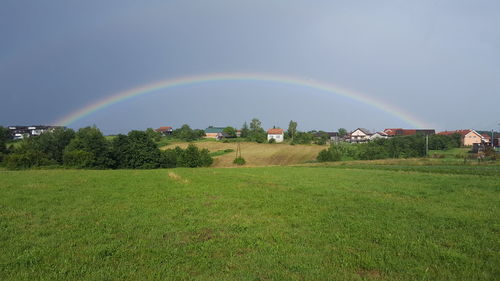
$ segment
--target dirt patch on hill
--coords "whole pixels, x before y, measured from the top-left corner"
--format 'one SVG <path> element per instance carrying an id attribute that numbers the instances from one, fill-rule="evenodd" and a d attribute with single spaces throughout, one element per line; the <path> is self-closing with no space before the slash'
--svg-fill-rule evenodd
<path id="1" fill-rule="evenodd" d="M 282 165 L 288 165 L 299 164 L 316 159 L 319 152 L 327 147 L 322 145 L 300 145 L 278 144 L 262 144 L 256 143 L 244 142 L 240 144 L 242 152 L 242 157 L 246 160 L 246 164 L 243 166 L 259 166 Z M 236 152 L 237 143 L 209 142 L 194 143 L 200 148 L 205 148 L 212 152 L 228 149 L 232 149 Z M 234 151 L 220 156 L 214 157 L 214 167 L 235 167 L 233 161 L 236 155 Z M 186 143 L 176 143 L 163 147 L 163 149 L 172 148 L 178 146 L 182 148 L 186 148 L 188 144 Z"/>

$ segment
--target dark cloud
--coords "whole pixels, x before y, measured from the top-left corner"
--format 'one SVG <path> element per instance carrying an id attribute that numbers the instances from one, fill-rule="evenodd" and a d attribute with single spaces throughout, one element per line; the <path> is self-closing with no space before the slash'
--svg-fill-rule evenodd
<path id="1" fill-rule="evenodd" d="M 441 129 L 466 128 L 490 129 L 500 122 L 493 115 L 500 101 L 500 53 L 500 4 L 496 1 L 238 1 L 50 1 L 39 2 L 18 0 L 4 2 L 0 11 L 0 125 L 49 123 L 111 94 L 163 79 L 207 73 L 258 72 L 298 76 L 345 86 L 392 104 Z M 290 119 L 297 120 L 303 129 L 327 129 L 365 127 L 377 129 L 395 126 L 411 126 L 387 112 L 337 96 L 327 97 L 289 86 L 271 86 L 257 83 L 215 84 L 179 88 L 117 104 L 78 121 L 73 126 L 96 124 L 107 132 L 124 132 L 131 129 L 188 123 L 201 128 L 208 125 L 239 125 L 253 117 L 260 117 L 266 126 L 275 125 L 285 127 Z"/>

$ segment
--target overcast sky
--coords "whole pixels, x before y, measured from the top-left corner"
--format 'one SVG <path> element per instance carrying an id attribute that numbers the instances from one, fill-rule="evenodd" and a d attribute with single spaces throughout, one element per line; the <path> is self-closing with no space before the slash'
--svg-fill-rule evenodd
<path id="1" fill-rule="evenodd" d="M 383 101 L 415 116 L 435 129 L 500 129 L 500 1 L 461 0 L 438 1 L 332 1 L 257 0 L 249 1 L 225 0 L 198 1 L 56 0 L 2 0 L 0 6 L 0 125 L 50 124 L 86 106 L 115 93 L 161 80 L 213 73 L 267 73 L 299 77 L 341 86 Z M 254 117 L 259 118 L 265 127 L 279 126 L 285 128 L 290 120 L 298 121 L 299 130 L 321 129 L 329 131 L 344 127 L 350 130 L 359 127 L 378 130 L 390 127 L 411 128 L 411 124 L 379 108 L 344 97 L 298 86 L 260 82 L 220 82 L 169 89 L 115 104 L 70 124 L 74 128 L 95 124 L 108 134 L 168 125 L 178 127 L 186 122 L 195 128 L 230 125 L 239 127 Z"/>

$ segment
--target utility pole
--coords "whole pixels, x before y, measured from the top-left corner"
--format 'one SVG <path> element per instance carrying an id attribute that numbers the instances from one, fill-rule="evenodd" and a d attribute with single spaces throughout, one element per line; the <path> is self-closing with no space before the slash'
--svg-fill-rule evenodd
<path id="1" fill-rule="evenodd" d="M 494 147 L 494 131 L 492 128 L 491 133 L 491 138 L 490 145 L 493 149 Z"/>

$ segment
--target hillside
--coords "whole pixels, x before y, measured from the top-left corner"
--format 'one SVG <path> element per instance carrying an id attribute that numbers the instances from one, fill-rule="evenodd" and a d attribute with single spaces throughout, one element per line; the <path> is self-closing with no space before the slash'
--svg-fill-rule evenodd
<path id="1" fill-rule="evenodd" d="M 0 280 L 282 280 L 496 280 L 499 275 L 500 246 L 498 238 L 500 222 L 499 174 L 492 171 L 499 166 L 476 166 L 482 176 L 463 174 L 461 169 L 421 170 L 385 170 L 373 167 L 341 165 L 328 167 L 266 167 L 226 169 L 221 168 L 137 170 L 54 170 L 0 171 Z"/>
<path id="2" fill-rule="evenodd" d="M 250 142 L 240 142 L 243 157 L 246 161 L 246 166 L 259 166 L 282 165 L 288 165 L 306 163 L 304 162 L 315 160 L 319 152 L 328 146 L 312 145 L 299 145 L 277 144 L 262 144 Z M 232 149 L 236 151 L 237 143 L 209 142 L 194 142 L 198 147 L 207 149 L 211 152 L 215 152 L 221 150 Z M 234 167 L 233 161 L 235 157 L 235 152 L 231 152 L 220 156 L 214 157 L 214 162 L 213 167 Z M 176 146 L 183 148 L 187 147 L 188 143 L 174 143 L 164 147 L 162 149 L 173 148 Z"/>

